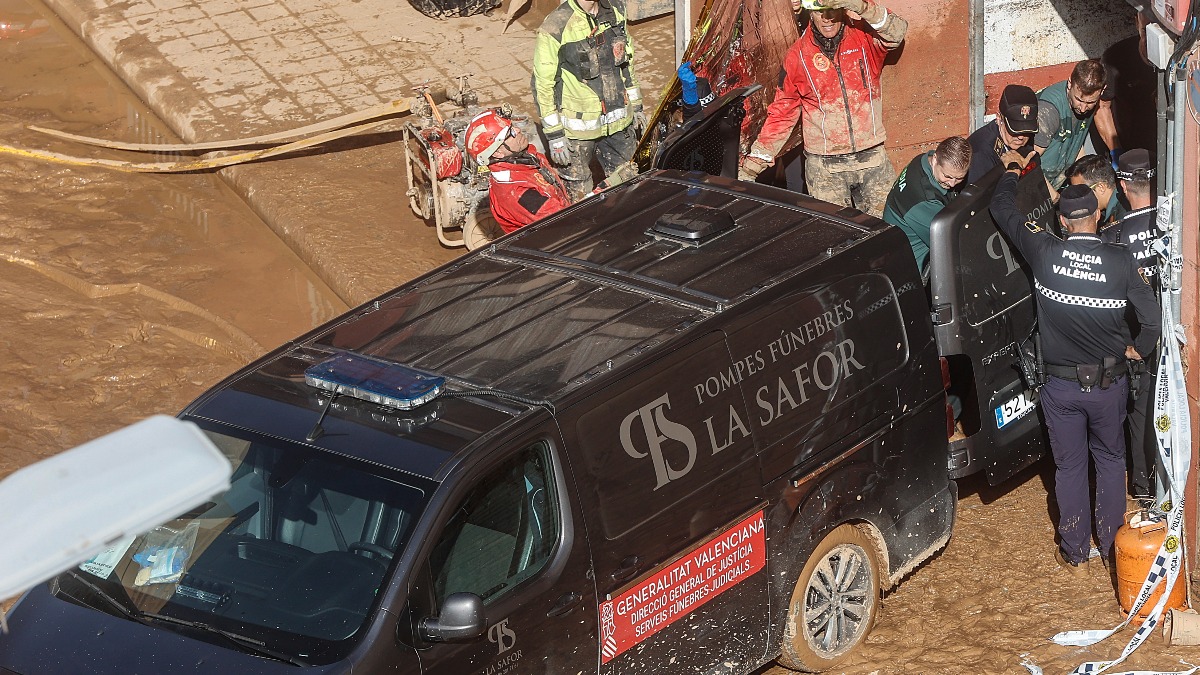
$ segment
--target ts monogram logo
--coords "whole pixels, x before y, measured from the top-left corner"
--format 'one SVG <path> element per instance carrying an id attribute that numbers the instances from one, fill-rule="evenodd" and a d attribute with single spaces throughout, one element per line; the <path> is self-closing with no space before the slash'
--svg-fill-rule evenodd
<path id="1" fill-rule="evenodd" d="M 622 421 L 620 429 L 620 439 L 623 448 L 628 455 L 635 459 L 645 458 L 648 454 L 652 457 L 657 479 L 656 490 L 671 481 L 683 477 L 693 468 L 697 455 L 697 444 L 694 434 L 685 426 L 667 419 L 663 410 L 671 407 L 669 395 L 665 394 L 630 414 Z M 685 465 L 679 468 L 671 466 L 663 452 L 663 441 L 673 440 L 683 445 L 687 452 L 687 459 Z M 632 426 L 635 421 L 640 421 L 648 448 L 646 453 L 637 448 L 631 436 Z"/>
<path id="2" fill-rule="evenodd" d="M 498 646 L 498 654 L 502 654 L 510 649 L 515 645 L 516 639 L 515 633 L 507 627 L 508 618 L 506 618 L 495 624 L 490 627 L 488 633 L 488 640 Z"/>

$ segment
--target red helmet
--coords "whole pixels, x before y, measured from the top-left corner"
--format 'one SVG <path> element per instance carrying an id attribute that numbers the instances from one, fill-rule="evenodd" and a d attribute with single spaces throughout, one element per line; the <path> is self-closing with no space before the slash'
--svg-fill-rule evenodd
<path id="1" fill-rule="evenodd" d="M 466 129 L 465 142 L 467 152 L 478 165 L 487 166 L 496 150 L 509 138 L 515 134 L 512 122 L 497 109 L 486 109 L 473 118 Z"/>

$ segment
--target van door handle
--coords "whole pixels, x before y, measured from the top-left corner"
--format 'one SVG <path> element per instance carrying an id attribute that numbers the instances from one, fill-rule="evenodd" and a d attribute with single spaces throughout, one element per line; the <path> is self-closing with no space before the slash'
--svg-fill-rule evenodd
<path id="1" fill-rule="evenodd" d="M 611 578 L 615 581 L 623 581 L 635 576 L 640 567 L 641 559 L 635 555 L 631 555 L 624 558 L 621 562 L 619 567 L 611 574 Z"/>
<path id="2" fill-rule="evenodd" d="M 568 614 L 578 606 L 583 597 L 580 592 L 571 591 L 561 596 L 553 607 L 546 614 L 547 617 L 558 617 Z"/>

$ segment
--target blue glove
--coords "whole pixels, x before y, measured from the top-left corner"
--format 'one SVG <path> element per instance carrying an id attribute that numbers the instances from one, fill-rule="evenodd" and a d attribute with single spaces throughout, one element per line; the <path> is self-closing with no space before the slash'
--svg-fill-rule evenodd
<path id="1" fill-rule="evenodd" d="M 683 103 L 693 105 L 698 102 L 697 81 L 696 75 L 693 71 L 691 62 L 685 62 L 679 66 L 677 71 L 682 87 L 682 97 Z"/>
<path id="2" fill-rule="evenodd" d="M 1110 151 L 1110 155 L 1112 167 L 1114 171 L 1118 170 L 1118 161 L 1120 156 L 1124 151 L 1120 148 L 1115 148 Z"/>

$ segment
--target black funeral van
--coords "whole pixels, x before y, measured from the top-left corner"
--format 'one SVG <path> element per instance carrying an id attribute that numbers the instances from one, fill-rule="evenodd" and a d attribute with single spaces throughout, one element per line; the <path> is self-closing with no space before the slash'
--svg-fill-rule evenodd
<path id="1" fill-rule="evenodd" d="M 954 523 L 957 490 L 950 476 L 948 394 L 952 371 L 973 376 L 989 393 L 967 400 L 992 445 L 1007 440 L 985 424 L 987 407 L 1008 394 L 977 362 L 989 335 L 1006 340 L 1027 327 L 973 307 L 971 286 L 927 292 L 902 233 L 876 219 L 789 192 L 696 172 L 654 170 L 450 263 L 278 348 L 205 393 L 180 415 L 203 429 L 235 466 L 230 490 L 212 502 L 105 552 L 27 593 L 12 610 L 0 646 L 0 673 L 479 673 L 746 673 L 773 659 L 798 670 L 829 670 L 863 642 L 878 611 L 880 595 L 946 544 Z M 963 364 L 939 355 L 939 334 L 956 320 Z M 1001 463 L 1000 448 L 976 444 L 963 454 L 978 465 Z M 944 253 L 965 268 L 978 261 L 969 236 Z M 1004 315 L 1005 287 L 997 287 L 989 310 Z"/>

